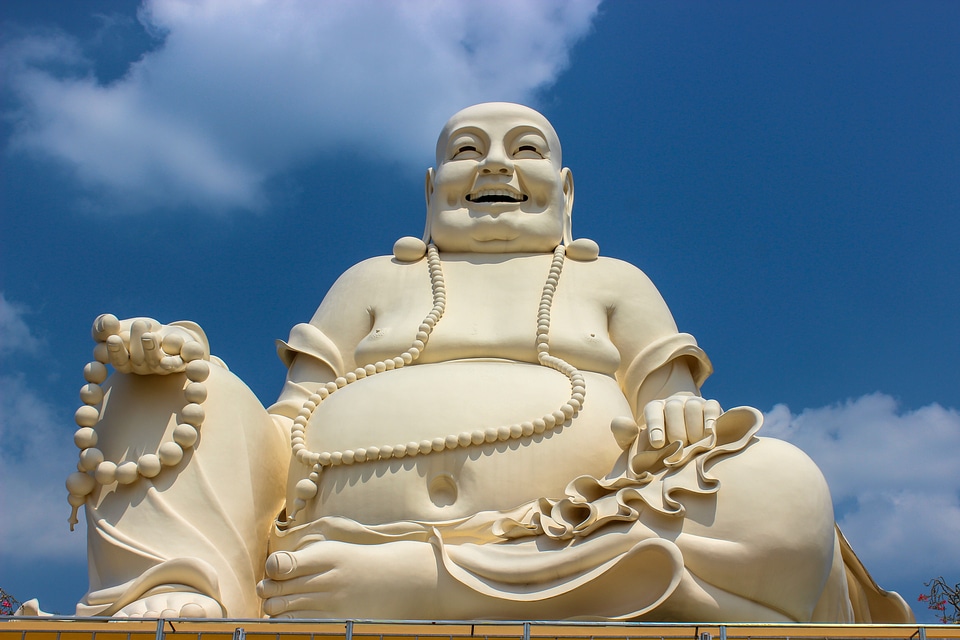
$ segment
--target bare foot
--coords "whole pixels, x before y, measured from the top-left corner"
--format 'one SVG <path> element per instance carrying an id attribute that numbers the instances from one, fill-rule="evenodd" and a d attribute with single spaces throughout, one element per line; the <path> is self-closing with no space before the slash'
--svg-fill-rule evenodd
<path id="1" fill-rule="evenodd" d="M 435 619 L 442 618 L 438 602 L 438 561 L 433 546 L 428 542 L 401 541 L 372 545 L 352 544 L 334 541 L 319 541 L 295 552 L 278 551 L 269 557 L 266 564 L 267 577 L 257 587 L 258 594 L 264 599 L 264 612 L 272 617 L 315 618 Z"/>
<path id="2" fill-rule="evenodd" d="M 146 596 L 125 606 L 116 613 L 113 617 L 146 618 L 218 618 L 223 617 L 223 610 L 217 601 L 207 596 L 193 592 L 169 592 Z"/>

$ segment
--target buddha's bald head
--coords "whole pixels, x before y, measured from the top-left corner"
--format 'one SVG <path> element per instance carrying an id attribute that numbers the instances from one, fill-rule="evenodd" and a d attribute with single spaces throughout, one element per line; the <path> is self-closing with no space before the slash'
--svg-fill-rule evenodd
<path id="1" fill-rule="evenodd" d="M 448 146 L 451 133 L 470 127 L 475 127 L 484 130 L 494 123 L 520 125 L 525 124 L 542 132 L 550 149 L 551 156 L 558 168 L 562 166 L 562 155 L 559 137 L 550 122 L 538 111 L 521 104 L 502 102 L 489 102 L 475 105 L 463 109 L 452 116 L 441 130 L 436 147 L 436 162 L 438 166 L 447 159 Z"/>

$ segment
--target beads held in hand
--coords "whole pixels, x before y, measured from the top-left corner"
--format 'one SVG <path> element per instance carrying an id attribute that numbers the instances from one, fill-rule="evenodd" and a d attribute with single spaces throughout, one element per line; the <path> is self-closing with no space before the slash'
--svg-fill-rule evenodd
<path id="1" fill-rule="evenodd" d="M 80 450 L 78 471 L 68 477 L 66 485 L 72 510 L 69 522 L 72 531 L 77 523 L 78 508 L 98 486 L 112 484 L 129 485 L 135 483 L 140 477 L 149 478 L 157 477 L 164 467 L 172 467 L 181 463 L 185 452 L 196 445 L 205 414 L 201 404 L 207 399 L 207 389 L 203 383 L 210 374 L 210 363 L 203 359 L 207 348 L 198 342 L 186 342 L 181 334 L 169 334 L 160 342 L 165 353 L 177 353 L 176 357 L 185 363 L 184 370 L 188 383 L 183 390 L 186 403 L 180 412 L 179 421 L 172 434 L 173 440 L 161 444 L 157 452 L 142 454 L 136 461 L 128 460 L 117 463 L 105 459 L 103 452 L 97 448 L 99 437 L 95 427 L 100 421 L 104 392 L 101 385 L 108 377 L 107 363 L 116 362 L 117 345 L 123 348 L 122 341 L 117 334 L 121 325 L 114 315 L 106 314 L 94 321 L 93 338 L 99 341 L 94 351 L 95 359 L 84 367 L 84 378 L 87 383 L 80 389 L 80 397 L 84 404 L 75 412 L 75 421 L 80 428 L 74 433 L 74 442 Z M 134 323 L 138 332 L 150 324 L 139 320 Z M 115 356 L 109 355 L 112 348 Z"/>
<path id="2" fill-rule="evenodd" d="M 103 364 L 112 365 L 117 372 L 143 375 L 156 374 L 162 375 L 181 371 L 187 362 L 208 357 L 208 346 L 202 330 L 192 322 L 176 322 L 166 326 L 151 318 L 137 318 L 121 321 L 111 314 L 105 314 L 98 317 L 93 324 L 92 334 L 97 344 L 94 352 L 95 360 Z"/>

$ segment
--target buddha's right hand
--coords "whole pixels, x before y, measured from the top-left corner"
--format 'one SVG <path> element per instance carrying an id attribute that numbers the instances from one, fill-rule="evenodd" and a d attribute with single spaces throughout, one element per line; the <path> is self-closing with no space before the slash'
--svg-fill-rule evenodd
<path id="1" fill-rule="evenodd" d="M 112 314 L 102 314 L 93 322 L 92 335 L 97 344 L 95 351 L 98 360 L 111 365 L 118 372 L 144 375 L 157 374 L 164 375 L 184 370 L 186 363 L 198 359 L 210 359 L 209 347 L 203 330 L 195 323 L 184 321 L 164 325 L 153 319 L 143 317 L 120 320 Z"/>

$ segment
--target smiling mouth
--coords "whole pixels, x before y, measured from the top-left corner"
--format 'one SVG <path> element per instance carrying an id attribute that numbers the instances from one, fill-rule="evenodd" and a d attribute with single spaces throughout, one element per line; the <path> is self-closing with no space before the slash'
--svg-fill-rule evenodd
<path id="1" fill-rule="evenodd" d="M 466 200 L 472 203 L 509 203 L 513 204 L 525 202 L 528 198 L 527 196 L 510 190 L 500 189 L 482 189 L 467 195 Z"/>

